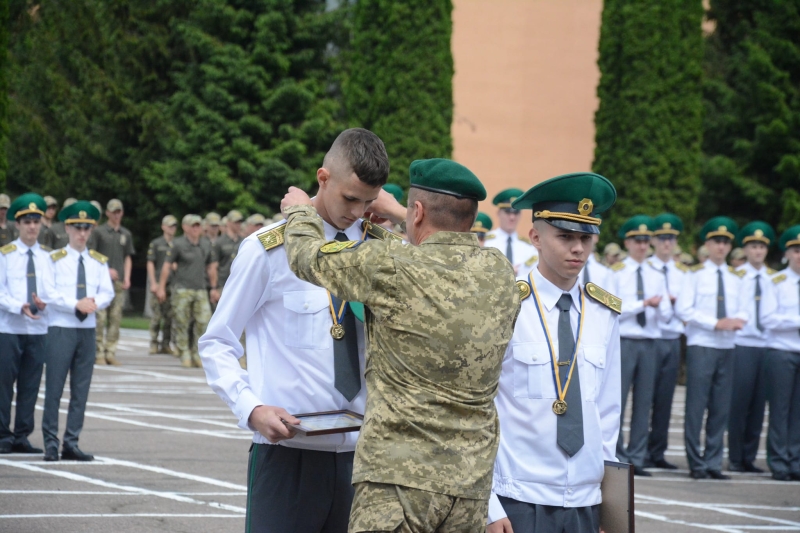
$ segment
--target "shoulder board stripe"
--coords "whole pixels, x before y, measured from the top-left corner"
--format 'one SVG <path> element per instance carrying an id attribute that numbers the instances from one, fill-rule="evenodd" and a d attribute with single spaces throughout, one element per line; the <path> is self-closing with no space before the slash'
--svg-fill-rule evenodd
<path id="1" fill-rule="evenodd" d="M 18 248 L 17 247 L 14 243 L 10 243 L 0 248 L 0 252 L 4 255 L 6 255 L 16 250 Z"/>
<path id="2" fill-rule="evenodd" d="M 585 287 L 586 293 L 594 300 L 605 306 L 615 313 L 620 314 L 622 301 L 621 299 L 609 293 L 595 284 L 590 282 Z"/>
<path id="3" fill-rule="evenodd" d="M 733 267 L 734 266 L 729 266 L 727 270 L 740 278 L 744 277 L 746 273 L 745 269 L 738 270 Z"/>
<path id="4" fill-rule="evenodd" d="M 281 245 L 285 242 L 284 236 L 286 227 L 285 223 L 277 227 L 258 235 L 258 239 L 266 251 L 268 251 Z"/>
<path id="5" fill-rule="evenodd" d="M 108 258 L 104 255 L 100 253 L 95 250 L 89 250 L 89 255 L 94 259 L 103 264 L 107 264 Z"/>
<path id="6" fill-rule="evenodd" d="M 787 278 L 786 274 L 780 274 L 772 278 L 773 283 L 777 284 L 781 283 L 787 279 Z"/>
<path id="7" fill-rule="evenodd" d="M 609 267 L 612 271 L 617 272 L 618 272 L 625 268 L 625 266 L 626 266 L 624 262 L 618 262 Z"/>
<path id="8" fill-rule="evenodd" d="M 67 256 L 68 251 L 64 248 L 62 248 L 50 254 L 51 259 L 54 263 L 61 259 Z"/>
<path id="9" fill-rule="evenodd" d="M 529 284 L 526 281 L 520 280 L 516 282 L 516 284 L 519 291 L 520 299 L 522 302 L 531 295 L 531 289 Z"/>
<path id="10" fill-rule="evenodd" d="M 385 240 L 395 240 L 402 243 L 402 237 L 378 225 L 372 223 L 368 221 L 364 221 L 362 224 L 362 230 L 366 231 L 368 235 L 376 239 Z"/>
<path id="11" fill-rule="evenodd" d="M 538 255 L 534 255 L 525 262 L 525 266 L 530 267 L 534 265 L 538 260 Z"/>
<path id="12" fill-rule="evenodd" d="M 490 234 L 486 234 L 486 237 L 485 235 L 484 240 L 490 240 L 496 238 L 496 235 L 494 234 L 488 233 Z"/>
<path id="13" fill-rule="evenodd" d="M 691 267 L 690 268 L 691 272 L 697 272 L 703 269 L 704 269 L 704 263 L 700 263 Z"/>
<path id="14" fill-rule="evenodd" d="M 676 268 L 684 273 L 689 271 L 690 269 L 684 263 L 677 261 L 674 263 Z"/>
<path id="15" fill-rule="evenodd" d="M 767 267 L 767 274 L 771 276 L 777 273 L 778 272 L 774 269 Z"/>

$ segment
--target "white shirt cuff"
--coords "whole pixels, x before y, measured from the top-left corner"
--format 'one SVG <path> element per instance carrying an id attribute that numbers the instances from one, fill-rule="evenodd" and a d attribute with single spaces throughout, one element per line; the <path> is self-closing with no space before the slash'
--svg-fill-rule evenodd
<path id="1" fill-rule="evenodd" d="M 257 407 L 264 404 L 252 391 L 249 387 L 241 391 L 234 407 L 234 411 L 238 419 L 237 425 L 241 428 L 253 431 L 257 431 L 249 424 L 249 417 L 253 410 Z"/>

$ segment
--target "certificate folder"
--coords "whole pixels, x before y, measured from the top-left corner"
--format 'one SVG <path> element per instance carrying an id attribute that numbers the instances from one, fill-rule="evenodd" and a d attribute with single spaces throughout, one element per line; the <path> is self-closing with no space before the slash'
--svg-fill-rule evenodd
<path id="1" fill-rule="evenodd" d="M 634 510 L 634 467 L 630 464 L 609 461 L 605 461 L 604 477 L 601 485 L 602 501 L 600 511 L 600 519 L 601 529 L 606 533 L 634 533 L 635 529 Z"/>
<path id="2" fill-rule="evenodd" d="M 305 436 L 315 436 L 359 431 L 363 422 L 363 415 L 347 410 L 296 414 L 294 416 L 300 420 L 300 425 L 286 424 L 291 427 L 299 434 Z"/>

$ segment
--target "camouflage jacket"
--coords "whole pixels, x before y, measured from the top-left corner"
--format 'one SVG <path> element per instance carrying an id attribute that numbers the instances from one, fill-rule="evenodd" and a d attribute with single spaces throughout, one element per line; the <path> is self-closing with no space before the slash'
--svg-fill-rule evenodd
<path id="1" fill-rule="evenodd" d="M 366 307 L 367 359 L 366 367 L 367 401 L 365 419 L 356 450 L 353 483 L 365 481 L 400 485 L 465 498 L 487 498 L 490 494 L 493 464 L 499 440 L 499 426 L 494 403 L 504 351 L 511 337 L 521 303 L 512 267 L 497 249 L 481 248 L 473 233 L 437 232 L 417 247 L 391 239 L 344 243 L 324 240 L 322 221 L 311 206 L 297 206 L 286 210 L 290 217 L 285 232 L 286 250 L 291 269 L 299 278 L 325 288 L 342 300 L 363 302 Z"/>

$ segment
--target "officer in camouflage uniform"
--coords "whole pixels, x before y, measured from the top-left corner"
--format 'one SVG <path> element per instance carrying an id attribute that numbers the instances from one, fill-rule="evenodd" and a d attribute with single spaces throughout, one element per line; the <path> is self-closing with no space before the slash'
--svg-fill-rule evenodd
<path id="1" fill-rule="evenodd" d="M 177 226 L 177 219 L 172 215 L 166 215 L 162 220 L 162 229 L 163 235 L 153 240 L 148 247 L 147 260 L 147 271 L 150 289 L 152 295 L 150 304 L 151 308 L 151 319 L 149 328 L 151 339 L 150 354 L 162 353 L 172 355 L 173 353 L 170 346 L 173 315 L 169 297 L 172 289 L 168 279 L 167 286 L 167 297 L 162 303 L 157 296 L 159 284 L 159 279 L 165 259 L 171 252 L 172 244 Z M 159 330 L 162 334 L 160 346 L 158 342 Z"/>
<path id="2" fill-rule="evenodd" d="M 125 298 L 125 293 L 130 287 L 130 279 L 132 267 L 132 257 L 135 253 L 132 236 L 129 230 L 120 224 L 124 213 L 122 201 L 113 199 L 108 202 L 106 210 L 107 223 L 96 228 L 93 232 L 89 247 L 107 257 L 109 270 L 113 283 L 115 294 L 114 299 L 109 307 L 97 312 L 97 324 L 96 335 L 97 347 L 95 364 L 105 364 L 116 365 L 120 364 L 116 358 L 116 348 L 119 337 L 119 330 Z"/>
<path id="3" fill-rule="evenodd" d="M 212 294 L 217 293 L 217 281 L 216 262 L 211 249 L 201 243 L 202 219 L 199 215 L 190 214 L 183 217 L 182 224 L 184 235 L 174 239 L 171 254 L 165 257 L 159 280 L 158 299 L 162 302 L 166 301 L 167 280 L 171 278 L 173 285 L 171 300 L 175 343 L 179 352 L 182 366 L 187 367 L 202 367 L 196 343 L 205 331 L 211 316 L 211 312 L 205 279 L 207 275 L 212 288 Z M 190 346 L 190 325 L 194 321 L 192 341 Z M 176 267 L 170 276 L 174 264 Z"/>
<path id="4" fill-rule="evenodd" d="M 8 210 L 11 204 L 9 196 L 5 194 L 0 194 L 0 246 L 3 246 L 11 242 L 17 238 L 18 232 L 14 224 L 9 224 L 6 218 Z"/>
<path id="5" fill-rule="evenodd" d="M 364 425 L 357 445 L 353 471 L 355 490 L 349 531 L 484 532 L 494 464 L 499 438 L 499 424 L 494 403 L 503 356 L 521 303 L 512 267 L 499 250 L 481 247 L 471 230 L 479 203 L 487 194 L 479 179 L 465 167 L 445 159 L 431 159 L 411 163 L 408 210 L 395 203 L 391 213 L 374 213 L 397 224 L 405 218 L 410 245 L 395 241 L 325 241 L 322 222 L 306 194 L 293 187 L 281 203 L 286 217 L 285 245 L 290 267 L 299 278 L 327 289 L 339 299 L 365 303 L 369 359 L 366 366 L 367 404 Z"/>

